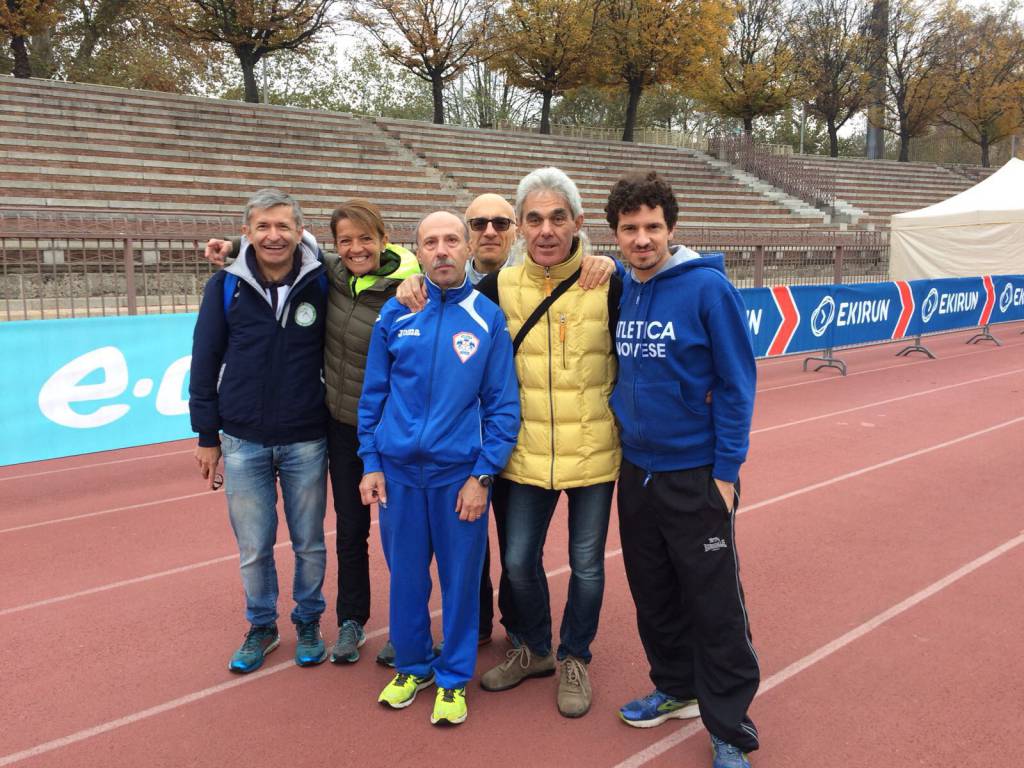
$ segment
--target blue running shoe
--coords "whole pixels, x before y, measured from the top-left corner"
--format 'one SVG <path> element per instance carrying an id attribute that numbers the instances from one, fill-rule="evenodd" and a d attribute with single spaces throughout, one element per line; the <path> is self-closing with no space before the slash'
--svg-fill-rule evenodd
<path id="1" fill-rule="evenodd" d="M 619 709 L 619 717 L 627 724 L 634 727 L 643 728 L 654 727 L 663 723 L 669 719 L 687 719 L 699 716 L 699 707 L 696 699 L 681 700 L 656 690 L 647 696 L 631 701 Z"/>
<path id="2" fill-rule="evenodd" d="M 338 638 L 331 652 L 330 661 L 334 664 L 354 663 L 360 658 L 359 648 L 365 643 L 365 634 L 362 625 L 353 619 L 345 619 L 339 629 Z"/>
<path id="3" fill-rule="evenodd" d="M 711 734 L 711 742 L 713 758 L 712 768 L 751 768 L 751 764 L 747 755 L 738 748 Z"/>
<path id="4" fill-rule="evenodd" d="M 234 654 L 229 663 L 229 671 L 241 674 L 246 674 L 254 671 L 262 666 L 265 656 L 277 647 L 280 641 L 278 630 L 276 624 L 262 626 L 252 625 L 242 645 Z"/>
<path id="5" fill-rule="evenodd" d="M 307 622 L 300 622 L 296 624 L 297 638 L 297 643 L 295 655 L 295 663 L 299 666 L 308 666 L 320 664 L 327 659 L 327 650 L 321 634 L 318 620 Z"/>

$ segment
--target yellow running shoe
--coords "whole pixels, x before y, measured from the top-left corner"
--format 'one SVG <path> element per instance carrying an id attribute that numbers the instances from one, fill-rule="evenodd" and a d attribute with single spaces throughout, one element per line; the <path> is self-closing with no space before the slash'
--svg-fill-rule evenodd
<path id="1" fill-rule="evenodd" d="M 428 676 L 418 677 L 409 673 L 398 673 L 383 690 L 378 698 L 378 702 L 396 709 L 405 708 L 411 704 L 419 691 L 433 684 L 434 680 L 434 675 L 432 671 Z"/>
<path id="2" fill-rule="evenodd" d="M 431 717 L 431 723 L 436 725 L 441 724 L 456 725 L 465 721 L 467 717 L 467 708 L 465 696 L 465 688 L 458 688 L 454 689 L 438 687 L 435 699 L 434 707 Z"/>

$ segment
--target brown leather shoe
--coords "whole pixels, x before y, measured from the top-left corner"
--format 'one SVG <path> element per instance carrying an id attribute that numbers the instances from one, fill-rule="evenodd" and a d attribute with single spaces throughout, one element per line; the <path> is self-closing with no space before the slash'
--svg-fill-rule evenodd
<path id="1" fill-rule="evenodd" d="M 558 687 L 557 702 L 559 711 L 563 716 L 571 718 L 581 717 L 589 711 L 591 705 L 592 693 L 587 670 L 587 665 L 582 661 L 572 656 L 568 656 L 561 662 L 561 673 Z"/>
<path id="2" fill-rule="evenodd" d="M 483 689 L 492 692 L 507 690 L 516 686 L 528 678 L 549 676 L 554 674 L 555 664 L 554 653 L 541 657 L 534 655 L 525 644 L 508 651 L 506 661 L 488 671 L 481 677 L 480 684 Z"/>

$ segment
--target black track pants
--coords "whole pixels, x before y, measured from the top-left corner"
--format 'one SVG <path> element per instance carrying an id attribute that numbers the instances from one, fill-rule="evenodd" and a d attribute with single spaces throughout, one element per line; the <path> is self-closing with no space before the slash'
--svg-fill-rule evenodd
<path id="1" fill-rule="evenodd" d="M 513 617 L 514 608 L 504 564 L 505 530 L 507 510 L 508 488 L 509 481 L 495 477 L 491 498 L 491 510 L 495 523 L 500 561 L 500 569 L 498 599 L 498 607 L 500 614 L 500 620 L 507 632 L 511 632 L 515 624 Z M 482 572 L 480 599 L 480 635 L 490 636 L 494 614 L 493 585 L 490 569 L 489 541 Z"/>
<path id="2" fill-rule="evenodd" d="M 710 467 L 650 474 L 623 459 L 618 489 L 618 510 L 623 557 L 630 588 L 636 607 L 639 632 L 651 668 L 650 677 L 658 690 L 681 699 L 698 698 L 703 722 L 710 733 L 746 751 L 758 749 L 757 731 L 746 713 L 759 685 L 760 673 L 747 622 L 734 537 L 735 506 L 729 511 L 712 479 Z"/>

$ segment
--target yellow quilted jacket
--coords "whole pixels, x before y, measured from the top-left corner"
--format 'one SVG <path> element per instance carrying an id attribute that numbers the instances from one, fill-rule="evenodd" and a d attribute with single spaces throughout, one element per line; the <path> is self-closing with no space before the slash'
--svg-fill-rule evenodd
<path id="1" fill-rule="evenodd" d="M 616 359 L 609 327 L 609 284 L 585 292 L 576 283 L 560 296 L 527 334 L 515 358 L 520 387 L 522 419 L 517 444 L 502 476 L 513 481 L 551 489 L 569 489 L 617 479 L 621 457 L 617 429 L 609 403 L 616 373 Z M 583 254 L 579 245 L 569 260 L 546 270 L 527 257 L 524 264 L 501 270 L 498 276 L 498 295 L 513 339 L 533 311 L 555 286 L 578 268 Z"/>

